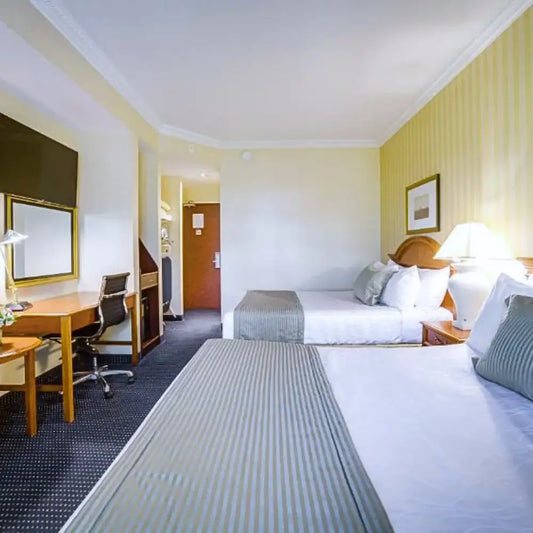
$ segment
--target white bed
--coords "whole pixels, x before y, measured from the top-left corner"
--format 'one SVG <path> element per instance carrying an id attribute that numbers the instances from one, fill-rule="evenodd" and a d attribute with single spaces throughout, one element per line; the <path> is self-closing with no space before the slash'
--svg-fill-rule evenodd
<path id="1" fill-rule="evenodd" d="M 397 533 L 456 532 L 529 532 L 533 531 L 533 402 L 512 391 L 482 379 L 475 373 L 471 360 L 472 353 L 466 344 L 419 348 L 344 348 L 320 347 L 319 352 L 330 383 L 359 455 Z"/>
<path id="2" fill-rule="evenodd" d="M 395 533 L 533 532 L 533 403 L 516 393 L 480 378 L 475 372 L 467 344 L 429 347 L 318 347 L 318 355 L 331 390 L 363 466 Z M 295 436 L 285 410 L 301 401 L 283 402 L 273 393 L 272 382 L 286 374 L 290 345 L 260 341 L 233 341 L 241 348 L 246 344 L 252 348 L 238 362 L 231 341 L 207 341 L 221 344 L 205 368 L 196 355 L 172 384 L 115 461 L 62 531 L 109 531 L 109 523 L 124 525 L 116 531 L 161 531 L 161 524 L 212 520 L 205 509 L 200 512 L 204 499 L 214 494 L 221 523 L 241 524 L 233 530 L 249 531 L 238 518 L 250 514 L 262 525 L 283 492 L 288 499 L 291 478 L 272 466 L 273 457 L 292 457 L 283 445 L 272 444 L 285 433 Z M 188 388 L 210 381 L 218 384 L 214 393 L 191 401 L 185 409 Z M 262 358 L 260 352 L 274 345 L 279 345 L 281 366 L 268 367 L 274 356 Z M 326 489 L 319 471 L 308 484 L 318 495 Z M 316 424 L 304 429 L 305 443 L 315 443 Z M 239 480 L 239 492 L 224 485 L 222 479 Z M 215 459 L 225 465 L 216 476 L 211 475 Z M 272 423 L 254 425 L 262 411 Z M 210 411 L 221 406 L 222 417 L 212 421 Z M 306 519 L 296 513 L 296 528 L 288 528 L 297 532 Z M 184 432 L 176 429 L 177 419 L 189 429 Z M 214 436 L 222 437 L 218 446 L 211 446 Z M 254 531 L 272 531 L 264 525 L 255 527 Z M 264 506 L 250 507 L 259 497 Z M 223 531 L 201 526 L 198 531 Z M 292 386 L 277 388 L 279 396 Z M 172 525 L 164 530 L 188 530 Z M 252 456 L 254 469 L 245 469 Z M 244 410 L 235 415 L 237 401 Z M 332 530 L 347 530 L 332 523 Z M 262 491 L 268 485 L 273 492 Z M 228 387 L 233 376 L 236 383 Z"/>
<path id="3" fill-rule="evenodd" d="M 404 311 L 383 305 L 369 306 L 355 300 L 351 291 L 296 291 L 304 312 L 304 344 L 376 344 L 421 343 L 422 333 L 421 320 L 438 321 L 452 320 L 452 313 L 444 307 L 433 309 L 417 307 Z M 223 338 L 232 339 L 234 333 L 233 310 L 223 314 Z"/>
<path id="4" fill-rule="evenodd" d="M 308 344 L 326 345 L 345 344 L 418 344 L 422 342 L 422 330 L 421 321 L 447 321 L 452 319 L 453 302 L 447 292 L 440 307 L 429 308 L 425 307 L 414 307 L 405 311 L 383 305 L 368 306 L 354 298 L 352 291 L 310 291 L 295 291 L 303 309 L 304 319 L 304 328 L 303 343 Z M 396 263 L 404 267 L 415 266 L 425 269 L 440 269 L 447 266 L 446 262 L 435 260 L 434 256 L 440 247 L 438 242 L 428 236 L 414 236 L 402 242 L 394 253 L 388 256 Z M 234 338 L 234 309 L 224 313 L 222 324 L 223 328 L 223 338 L 230 339 Z"/>

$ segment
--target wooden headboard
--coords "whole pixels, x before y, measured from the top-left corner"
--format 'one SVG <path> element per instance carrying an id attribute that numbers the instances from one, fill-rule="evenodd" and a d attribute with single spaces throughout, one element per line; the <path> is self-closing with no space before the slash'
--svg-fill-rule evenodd
<path id="1" fill-rule="evenodd" d="M 401 266 L 408 267 L 416 265 L 421 268 L 434 269 L 446 268 L 450 262 L 433 259 L 440 247 L 440 243 L 432 238 L 425 236 L 416 236 L 408 238 L 402 242 L 394 253 L 388 255 L 392 260 Z M 454 304 L 448 290 L 441 305 L 454 313 Z"/>
<path id="2" fill-rule="evenodd" d="M 442 245 L 430 237 L 424 236 L 415 236 L 409 238 L 402 242 L 394 253 L 388 255 L 393 261 L 402 266 L 408 267 L 416 265 L 421 268 L 438 269 L 448 266 L 450 262 L 434 259 L 434 256 Z"/>
<path id="3" fill-rule="evenodd" d="M 526 268 L 529 275 L 533 275 L 533 258 L 531 257 L 518 257 L 517 260 L 521 262 Z"/>

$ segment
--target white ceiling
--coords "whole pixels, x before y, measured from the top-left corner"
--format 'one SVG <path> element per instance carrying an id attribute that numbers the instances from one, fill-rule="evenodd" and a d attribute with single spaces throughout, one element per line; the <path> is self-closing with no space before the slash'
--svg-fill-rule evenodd
<path id="1" fill-rule="evenodd" d="M 166 133 L 173 133 L 185 139 L 222 147 L 342 145 L 349 146 L 379 145 L 533 2 L 526 0 L 137 0 L 31 0 L 150 122 Z"/>

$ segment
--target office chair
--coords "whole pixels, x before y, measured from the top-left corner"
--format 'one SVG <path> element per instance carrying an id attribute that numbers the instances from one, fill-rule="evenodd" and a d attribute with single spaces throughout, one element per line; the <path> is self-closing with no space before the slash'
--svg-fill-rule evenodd
<path id="1" fill-rule="evenodd" d="M 75 372 L 73 384 L 76 385 L 90 380 L 97 381 L 102 385 L 105 398 L 112 398 L 114 394 L 105 377 L 111 375 L 128 375 L 128 383 L 134 382 L 136 378 L 135 374 L 129 370 L 109 370 L 107 365 L 100 367 L 98 363 L 98 350 L 91 344 L 100 339 L 108 327 L 120 324 L 127 318 L 127 310 L 125 302 L 127 280 L 130 273 L 103 276 L 98 306 L 98 320 L 86 327 L 72 331 L 73 351 L 81 356 L 92 356 L 92 369 L 87 371 Z M 51 340 L 58 341 L 57 335 L 47 336 Z"/>

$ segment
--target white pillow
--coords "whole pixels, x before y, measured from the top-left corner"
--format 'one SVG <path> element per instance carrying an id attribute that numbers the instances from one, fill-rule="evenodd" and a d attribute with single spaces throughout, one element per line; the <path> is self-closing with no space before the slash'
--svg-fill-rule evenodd
<path id="1" fill-rule="evenodd" d="M 481 357 L 485 356 L 500 324 L 504 319 L 507 309 L 506 299 L 513 294 L 528 296 L 533 296 L 533 286 L 516 280 L 506 274 L 502 273 L 498 278 L 489 295 L 485 301 L 481 309 L 467 342 L 468 345 Z"/>
<path id="2" fill-rule="evenodd" d="M 418 269 L 420 280 L 420 290 L 415 305 L 419 307 L 438 308 L 441 306 L 443 300 L 448 287 L 448 283 L 450 274 L 450 269 L 448 266 L 441 269 Z"/>
<path id="3" fill-rule="evenodd" d="M 403 268 L 392 276 L 385 287 L 381 297 L 381 303 L 391 307 L 395 307 L 399 309 L 408 309 L 414 307 L 416 301 L 420 290 L 420 280 L 417 267 L 413 266 L 408 268 Z"/>

